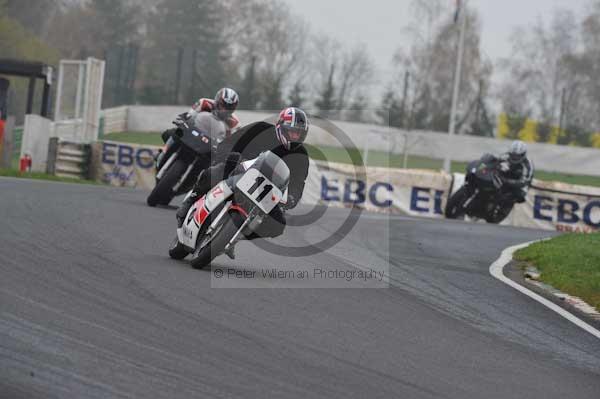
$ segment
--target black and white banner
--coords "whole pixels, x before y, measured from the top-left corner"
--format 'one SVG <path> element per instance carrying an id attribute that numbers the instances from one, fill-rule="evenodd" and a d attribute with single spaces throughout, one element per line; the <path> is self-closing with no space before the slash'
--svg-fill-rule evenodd
<path id="1" fill-rule="evenodd" d="M 303 202 L 308 205 L 322 204 L 341 207 L 360 207 L 368 211 L 382 212 L 432 218 L 443 218 L 444 209 L 449 193 L 461 185 L 465 177 L 459 174 L 451 175 L 437 171 L 379 168 L 374 167 L 362 168 L 344 164 L 316 161 L 311 161 L 309 177 L 306 183 Z M 554 182 L 534 181 L 525 204 L 517 205 L 504 224 L 523 227 L 570 232 L 592 232 L 600 230 L 600 188 L 577 186 Z M 112 185 L 152 190 L 155 182 L 154 157 L 160 147 L 111 142 L 99 142 L 94 147 L 94 166 L 96 179 Z"/>

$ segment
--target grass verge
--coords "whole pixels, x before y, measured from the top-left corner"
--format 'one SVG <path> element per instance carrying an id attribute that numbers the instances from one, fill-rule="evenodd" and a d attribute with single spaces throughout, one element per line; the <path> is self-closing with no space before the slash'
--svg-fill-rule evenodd
<path id="1" fill-rule="evenodd" d="M 102 139 L 109 141 L 125 142 L 127 143 L 147 145 L 162 146 L 164 145 L 160 133 L 136 132 L 123 132 L 119 133 L 115 133 L 105 134 Z"/>
<path id="2" fill-rule="evenodd" d="M 28 172 L 24 173 L 17 170 L 9 169 L 0 169 L 0 177 L 6 177 L 19 178 L 41 180 L 57 182 L 71 183 L 82 184 L 89 184 L 98 185 L 102 183 L 100 183 L 90 180 L 60 177 L 44 173 Z"/>
<path id="3" fill-rule="evenodd" d="M 162 146 L 163 142 L 159 133 L 135 132 L 124 132 L 120 133 L 105 134 L 104 139 L 114 141 L 138 144 Z M 572 184 L 600 187 L 600 178 L 595 176 L 575 175 L 540 171 L 536 171 L 536 178 L 547 181 L 557 181 Z M 332 162 L 347 163 L 353 163 L 348 151 L 342 148 L 309 146 L 309 154 L 313 159 L 320 160 L 327 160 Z M 380 151 L 370 151 L 368 155 L 367 164 L 373 166 L 395 168 L 404 168 L 404 159 L 402 155 L 389 153 Z M 409 156 L 407 159 L 407 168 L 418 169 L 440 170 L 443 166 L 443 160 L 416 156 Z M 464 173 L 467 164 L 463 162 L 452 162 L 452 172 Z M 350 150 L 350 154 L 354 151 L 353 158 L 357 158 L 354 155 L 362 155 L 359 150 Z"/>
<path id="4" fill-rule="evenodd" d="M 581 298 L 591 305 L 600 310 L 600 233 L 586 235 L 580 234 L 565 235 L 546 241 L 534 244 L 516 253 L 515 260 L 526 262 L 535 266 L 540 270 L 542 281 L 564 292 Z"/>

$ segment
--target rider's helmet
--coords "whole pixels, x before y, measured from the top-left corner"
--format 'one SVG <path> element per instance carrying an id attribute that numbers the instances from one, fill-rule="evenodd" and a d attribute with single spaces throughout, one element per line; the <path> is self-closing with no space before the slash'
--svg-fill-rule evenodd
<path id="1" fill-rule="evenodd" d="M 512 143 L 509 150 L 508 155 L 508 160 L 511 164 L 515 165 L 523 163 L 527 157 L 527 145 L 523 141 L 517 140 Z"/>
<path id="2" fill-rule="evenodd" d="M 285 109 L 280 113 L 278 121 L 275 127 L 277 139 L 287 150 L 291 150 L 295 146 L 303 143 L 307 136 L 309 129 L 309 123 L 308 118 L 305 112 L 298 108 L 291 107 Z"/>
<path id="3" fill-rule="evenodd" d="M 215 97 L 213 113 L 221 120 L 225 121 L 234 113 L 238 106 L 239 102 L 239 97 L 235 90 L 228 88 L 223 88 L 218 91 Z"/>

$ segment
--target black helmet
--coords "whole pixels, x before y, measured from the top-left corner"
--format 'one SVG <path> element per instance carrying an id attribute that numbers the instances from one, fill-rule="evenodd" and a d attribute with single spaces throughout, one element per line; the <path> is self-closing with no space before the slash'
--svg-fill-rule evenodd
<path id="1" fill-rule="evenodd" d="M 228 88 L 223 88 L 218 91 L 215 97 L 214 104 L 214 108 L 213 113 L 220 119 L 224 121 L 226 120 L 234 113 L 238 106 L 239 102 L 239 97 L 235 90 Z"/>
<path id="2" fill-rule="evenodd" d="M 508 155 L 508 159 L 511 164 L 520 164 L 524 162 L 527 157 L 527 145 L 523 141 L 517 140 L 512 143 L 509 150 Z"/>
<path id="3" fill-rule="evenodd" d="M 290 150 L 293 144 L 300 144 L 305 141 L 309 128 L 309 123 L 308 118 L 305 112 L 298 108 L 291 107 L 285 109 L 280 113 L 278 121 L 276 125 L 276 134 L 279 141 L 286 149 Z"/>

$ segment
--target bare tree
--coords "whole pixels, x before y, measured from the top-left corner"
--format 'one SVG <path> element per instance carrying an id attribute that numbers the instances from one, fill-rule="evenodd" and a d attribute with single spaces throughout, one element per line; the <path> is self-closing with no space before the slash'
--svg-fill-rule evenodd
<path id="1" fill-rule="evenodd" d="M 521 28 L 516 30 L 512 35 L 513 51 L 511 58 L 501 63 L 507 74 L 500 90 L 504 107 L 513 112 L 518 112 L 522 114 L 530 114 L 535 118 L 558 125 L 559 121 L 561 92 L 574 84 L 568 63 L 569 57 L 578 46 L 577 29 L 577 22 L 573 12 L 566 10 L 557 11 L 548 27 L 540 18 L 534 26 L 528 29 Z"/>
<path id="2" fill-rule="evenodd" d="M 231 16 L 231 22 L 227 28 L 227 36 L 239 38 L 232 45 L 231 54 L 235 64 L 243 71 L 253 71 L 257 78 L 256 90 L 259 98 L 258 105 L 266 109 L 276 109 L 284 106 L 283 94 L 289 88 L 302 79 L 308 68 L 307 46 L 309 33 L 309 28 L 306 22 L 301 18 L 292 14 L 282 2 L 274 0 L 228 0 L 223 3 Z M 241 92 L 242 102 L 245 93 Z M 254 66 L 250 68 L 253 62 Z"/>
<path id="3" fill-rule="evenodd" d="M 454 23 L 451 10 L 437 1 L 414 0 L 413 9 L 416 18 L 426 23 L 411 25 L 405 29 L 412 39 L 412 45 L 408 48 L 400 48 L 394 58 L 394 63 L 398 69 L 398 75 L 403 77 L 407 71 L 411 75 L 406 109 L 410 116 L 411 124 L 414 128 L 441 131 L 447 131 L 449 122 L 454 76 L 453 60 L 455 60 L 458 41 L 458 24 Z M 469 120 L 474 116 L 480 94 L 479 86 L 489 87 L 492 71 L 491 62 L 485 58 L 480 49 L 480 23 L 478 14 L 470 9 L 465 11 L 468 19 L 459 110 L 459 131 L 466 132 Z M 390 104 L 402 104 L 400 100 L 391 101 L 387 99 Z M 399 87 L 398 92 L 403 92 Z"/>
<path id="4" fill-rule="evenodd" d="M 313 39 L 311 72 L 315 97 L 315 107 L 326 112 L 331 117 L 356 120 L 357 108 L 363 110 L 368 107 L 369 101 L 368 94 L 373 84 L 376 75 L 374 64 L 366 46 L 362 44 L 358 44 L 351 48 L 345 48 L 337 40 L 322 34 L 316 34 Z M 335 114 L 331 111 L 349 111 Z M 360 101 L 356 100 L 360 97 Z"/>
<path id="5" fill-rule="evenodd" d="M 336 103 L 339 109 L 343 110 L 350 104 L 359 105 L 352 100 L 363 93 L 363 100 L 367 101 L 364 94 L 374 81 L 374 66 L 367 49 L 365 45 L 360 44 L 355 47 L 346 51 L 342 58 L 342 65 L 339 78 L 339 86 L 337 99 Z"/>

